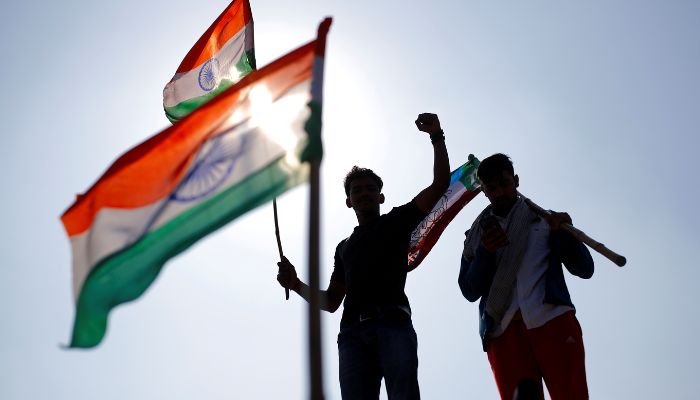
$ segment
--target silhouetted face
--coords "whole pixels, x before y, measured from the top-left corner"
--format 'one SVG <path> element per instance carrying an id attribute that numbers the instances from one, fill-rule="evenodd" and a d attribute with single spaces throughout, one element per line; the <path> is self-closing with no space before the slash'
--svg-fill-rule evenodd
<path id="1" fill-rule="evenodd" d="M 513 206 L 517 200 L 517 188 L 519 184 L 519 179 L 517 175 L 512 175 L 507 171 L 502 171 L 501 175 L 482 182 L 482 190 L 490 202 L 493 207 L 493 211 L 496 215 L 505 216 Z"/>
<path id="2" fill-rule="evenodd" d="M 358 212 L 374 212 L 379 213 L 379 205 L 384 202 L 384 197 L 380 192 L 380 190 L 375 180 L 370 177 L 362 177 L 351 180 L 349 194 L 346 200 L 346 205 Z"/>

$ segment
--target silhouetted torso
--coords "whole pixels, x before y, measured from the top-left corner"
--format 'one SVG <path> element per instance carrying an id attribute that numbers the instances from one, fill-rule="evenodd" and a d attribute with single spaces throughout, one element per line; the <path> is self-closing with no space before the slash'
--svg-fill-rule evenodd
<path id="1" fill-rule="evenodd" d="M 407 272 L 407 254 L 412 232 L 425 216 L 412 201 L 404 205 L 394 208 L 388 213 L 380 216 L 366 225 L 356 226 L 350 237 L 338 243 L 335 254 L 335 266 L 331 279 L 344 283 L 346 287 L 346 296 L 344 302 L 344 310 L 341 325 L 356 321 L 360 313 L 372 312 L 385 307 L 397 306 L 411 310 L 404 290 Z"/>

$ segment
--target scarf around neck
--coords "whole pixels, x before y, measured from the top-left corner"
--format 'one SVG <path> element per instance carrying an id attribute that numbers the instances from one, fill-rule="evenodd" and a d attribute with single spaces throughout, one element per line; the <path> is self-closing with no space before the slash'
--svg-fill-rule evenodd
<path id="1" fill-rule="evenodd" d="M 531 222 L 538 217 L 527 205 L 520 195 L 518 199 L 509 212 L 506 218 L 506 225 L 504 229 L 509 240 L 509 244 L 496 250 L 496 272 L 486 300 L 485 310 L 496 322 L 500 323 L 510 303 L 518 271 L 528 244 Z M 478 216 L 466 236 L 463 257 L 468 260 L 472 260 L 481 241 L 481 221 L 492 214 L 492 206 L 488 205 Z"/>

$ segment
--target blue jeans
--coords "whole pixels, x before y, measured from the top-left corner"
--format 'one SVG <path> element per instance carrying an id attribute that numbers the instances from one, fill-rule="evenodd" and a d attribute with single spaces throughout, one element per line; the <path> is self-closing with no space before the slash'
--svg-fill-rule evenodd
<path id="1" fill-rule="evenodd" d="M 379 400 L 381 379 L 384 378 L 389 400 L 420 400 L 417 372 L 418 363 L 417 354 L 417 337 L 409 315 L 404 316 L 385 316 L 342 326 L 338 338 L 339 360 L 339 374 L 342 398 L 346 400 Z"/>

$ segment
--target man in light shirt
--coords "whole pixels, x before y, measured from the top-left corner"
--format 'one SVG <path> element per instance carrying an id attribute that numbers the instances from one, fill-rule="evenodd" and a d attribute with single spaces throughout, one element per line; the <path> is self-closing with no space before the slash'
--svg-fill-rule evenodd
<path id="1" fill-rule="evenodd" d="M 592 258 L 586 246 L 559 228 L 562 223 L 572 223 L 567 213 L 555 213 L 544 219 L 535 214 L 518 194 L 519 178 L 515 173 L 510 158 L 503 154 L 496 154 L 483 160 L 477 173 L 490 204 L 477 218 L 466 235 L 458 283 L 463 294 L 471 303 L 479 299 L 480 333 L 502 399 L 512 399 L 515 390 L 522 381 L 535 381 L 540 398 L 543 398 L 543 379 L 553 400 L 588 399 L 582 334 L 564 278 L 562 264 L 574 275 L 586 279 L 592 276 L 594 268 Z"/>

